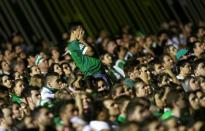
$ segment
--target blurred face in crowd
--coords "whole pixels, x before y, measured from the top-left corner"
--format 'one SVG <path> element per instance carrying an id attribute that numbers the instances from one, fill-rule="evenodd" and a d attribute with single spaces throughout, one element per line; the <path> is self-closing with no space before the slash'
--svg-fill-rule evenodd
<path id="1" fill-rule="evenodd" d="M 2 78 L 2 83 L 5 87 L 10 88 L 12 87 L 12 83 L 10 78 L 8 77 L 10 76 L 4 75 Z"/>
<path id="2" fill-rule="evenodd" d="M 62 67 L 62 69 L 65 75 L 70 75 L 71 73 L 71 69 L 69 65 L 67 64 L 63 64 Z"/>
<path id="3" fill-rule="evenodd" d="M 20 105 L 19 105 L 15 103 L 12 105 L 12 108 L 13 118 L 17 119 L 21 119 L 22 118 L 22 114 L 21 111 L 23 111 L 19 108 L 21 108 Z"/>
<path id="4" fill-rule="evenodd" d="M 97 83 L 98 92 L 101 92 L 106 90 L 106 85 L 104 81 L 103 80 L 99 80 Z"/>
<path id="5" fill-rule="evenodd" d="M 55 89 L 60 89 L 61 85 L 61 83 L 59 77 L 55 76 L 53 76 L 52 80 L 47 83 L 49 87 L 51 87 Z"/>
<path id="6" fill-rule="evenodd" d="M 136 105 L 136 106 L 132 108 L 136 108 L 135 109 L 132 115 L 130 116 L 128 116 L 128 120 L 131 121 L 139 121 L 139 122 L 144 120 L 146 118 L 150 116 L 150 111 L 146 108 L 140 105 Z"/>
<path id="7" fill-rule="evenodd" d="M 18 80 L 15 85 L 14 90 L 16 95 L 21 96 L 22 93 L 25 87 L 24 86 L 24 82 L 22 80 Z"/>
<path id="8" fill-rule="evenodd" d="M 199 100 L 199 103 L 201 107 L 205 107 L 205 96 L 203 92 L 201 91 L 197 91 L 196 94 Z"/>
<path id="9" fill-rule="evenodd" d="M 40 92 L 37 90 L 31 90 L 31 99 L 34 104 L 37 105 L 37 104 L 40 100 L 41 99 Z"/>
<path id="10" fill-rule="evenodd" d="M 10 108 L 3 108 L 2 111 L 4 116 L 2 122 L 4 124 L 10 127 L 11 125 L 12 127 L 13 121 L 12 116 L 12 112 Z"/>
<path id="11" fill-rule="evenodd" d="M 152 93 L 151 87 L 143 82 L 139 82 L 135 84 L 136 96 L 139 97 L 145 97 L 151 95 Z"/>
<path id="12" fill-rule="evenodd" d="M 4 72 L 9 72 L 10 71 L 10 67 L 8 63 L 6 61 L 2 61 L 1 65 L 3 73 Z"/>
<path id="13" fill-rule="evenodd" d="M 9 61 L 13 59 L 15 55 L 15 52 L 13 52 L 9 50 L 5 50 L 4 54 L 4 58 Z"/>
<path id="14" fill-rule="evenodd" d="M 105 55 L 104 54 L 102 60 L 103 64 L 104 64 L 108 66 L 112 64 L 113 61 L 112 60 L 111 54 L 110 56 L 107 52 Z"/>
<path id="15" fill-rule="evenodd" d="M 171 69 L 172 68 L 174 64 L 172 58 L 170 56 L 166 55 L 163 57 L 163 65 L 165 69 Z"/>
<path id="16" fill-rule="evenodd" d="M 114 51 L 117 46 L 117 44 L 113 41 L 109 41 L 107 44 L 107 48 L 106 49 L 108 53 L 113 54 L 114 54 Z"/>
<path id="17" fill-rule="evenodd" d="M 104 106 L 108 109 L 110 117 L 111 116 L 115 116 L 119 115 L 120 111 L 119 113 L 119 107 L 118 106 L 113 99 L 107 99 L 109 100 L 104 100 L 103 102 Z"/>
<path id="18" fill-rule="evenodd" d="M 181 67 L 180 68 L 180 72 L 186 75 L 189 75 L 191 72 L 191 65 L 188 63 L 186 63 L 185 66 Z"/>
<path id="19" fill-rule="evenodd" d="M 174 55 L 175 56 L 177 52 L 177 50 L 175 46 L 170 46 L 169 49 L 169 53 L 170 55 Z"/>
<path id="20" fill-rule="evenodd" d="M 23 74 L 25 69 L 25 67 L 24 63 L 19 63 L 16 65 L 15 66 L 14 68 L 16 69 L 13 69 L 21 74 Z"/>
<path id="21" fill-rule="evenodd" d="M 140 72 L 135 68 L 134 69 L 131 73 L 130 71 L 129 75 L 130 79 L 134 80 L 138 77 Z"/>
<path id="22" fill-rule="evenodd" d="M 41 71 L 41 72 L 48 69 L 49 65 L 48 66 L 48 62 L 44 57 L 43 59 L 38 65 L 38 66 Z"/>
<path id="23" fill-rule="evenodd" d="M 31 67 L 31 71 L 30 76 L 33 76 L 37 74 L 41 74 L 40 69 L 39 70 L 38 66 L 35 65 Z"/>
<path id="24" fill-rule="evenodd" d="M 205 76 L 205 63 L 204 62 L 200 62 L 202 63 L 199 63 L 195 70 L 195 75 L 198 76 Z"/>
<path id="25" fill-rule="evenodd" d="M 196 79 L 196 78 L 192 78 L 189 80 L 189 84 L 192 91 L 194 91 L 200 89 L 199 80 Z"/>
<path id="26" fill-rule="evenodd" d="M 195 44 L 195 48 L 193 49 L 194 51 L 195 52 L 199 54 L 200 54 L 204 52 L 204 44 L 200 42 L 196 42 Z"/>
<path id="27" fill-rule="evenodd" d="M 184 94 L 180 94 L 180 95 L 176 102 L 176 107 L 177 105 L 180 109 L 184 109 L 186 106 L 186 102 Z"/>
<path id="28" fill-rule="evenodd" d="M 23 77 L 19 72 L 15 72 L 14 74 L 14 78 L 15 80 L 19 79 L 23 79 Z"/>
<path id="29" fill-rule="evenodd" d="M 160 122 L 156 120 L 157 121 L 153 121 L 148 124 L 148 127 L 149 131 L 164 131 L 165 129 L 165 128 Z"/>
<path id="30" fill-rule="evenodd" d="M 159 74 L 163 72 L 164 71 L 164 67 L 160 64 L 155 64 L 155 66 L 154 64 L 155 74 Z"/>
<path id="31" fill-rule="evenodd" d="M 86 110 L 90 108 L 91 99 L 86 95 L 88 94 L 82 94 L 81 96 L 81 100 L 83 105 L 83 109 Z"/>
<path id="32" fill-rule="evenodd" d="M 72 104 L 67 104 L 64 111 L 62 112 L 61 113 L 61 117 L 66 118 L 66 120 L 70 120 L 75 114 L 75 106 Z"/>
<path id="33" fill-rule="evenodd" d="M 52 49 L 54 50 L 51 50 L 52 57 L 54 60 L 59 59 L 60 55 L 60 54 L 57 49 Z"/>
<path id="34" fill-rule="evenodd" d="M 41 108 L 43 109 L 40 109 L 39 113 L 40 113 L 39 117 L 37 119 L 38 124 L 41 125 L 46 126 L 51 125 L 52 121 L 51 122 L 53 115 L 45 108 Z"/>
<path id="35" fill-rule="evenodd" d="M 189 103 L 192 109 L 196 110 L 200 108 L 199 101 L 199 100 L 195 93 L 190 93 L 188 97 Z"/>
<path id="36" fill-rule="evenodd" d="M 116 88 L 115 93 L 113 97 L 114 98 L 116 98 L 120 96 L 125 95 L 125 91 L 123 86 L 120 86 Z"/>
<path id="37" fill-rule="evenodd" d="M 205 81 L 204 77 L 200 77 L 199 80 L 200 78 L 200 86 L 203 92 L 205 93 Z"/>
<path id="38" fill-rule="evenodd" d="M 139 70 L 139 74 L 140 78 L 149 80 L 150 78 L 150 73 L 147 68 L 146 66 L 142 66 Z"/>
<path id="39" fill-rule="evenodd" d="M 57 74 L 62 75 L 63 71 L 62 73 L 62 69 L 59 64 L 55 64 L 54 67 L 54 72 L 59 73 Z"/>

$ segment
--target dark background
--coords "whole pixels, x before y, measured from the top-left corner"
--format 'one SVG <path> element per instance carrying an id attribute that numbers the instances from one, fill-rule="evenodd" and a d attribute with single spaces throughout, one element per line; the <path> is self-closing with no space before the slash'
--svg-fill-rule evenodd
<path id="1" fill-rule="evenodd" d="M 184 23 L 191 22 L 196 23 L 200 21 L 205 19 L 205 0 L 0 0 L 0 33 L 1 39 L 6 40 L 11 36 L 13 32 L 20 32 L 23 36 L 28 44 L 32 44 L 41 39 L 44 39 L 52 42 L 58 44 L 61 42 L 61 37 L 62 33 L 66 31 L 66 27 L 69 22 L 74 21 L 81 21 L 84 25 L 88 34 L 93 37 L 96 37 L 101 29 L 106 29 L 112 34 L 118 33 L 121 27 L 125 25 L 129 25 L 133 31 L 140 31 L 146 34 L 151 33 L 156 33 L 159 29 L 161 23 L 173 19 L 179 22 Z"/>

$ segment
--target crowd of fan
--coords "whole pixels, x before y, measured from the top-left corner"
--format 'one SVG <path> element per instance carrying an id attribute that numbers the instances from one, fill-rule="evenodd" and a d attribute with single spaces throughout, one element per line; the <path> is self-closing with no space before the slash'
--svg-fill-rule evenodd
<path id="1" fill-rule="evenodd" d="M 199 131 L 205 130 L 204 120 L 205 108 L 205 24 L 202 22 L 197 25 L 190 23 L 182 24 L 172 21 L 163 23 L 160 30 L 156 35 L 148 34 L 146 35 L 140 32 L 131 32 L 129 26 L 123 27 L 120 34 L 111 37 L 108 32 L 102 30 L 96 39 L 87 36 L 85 40 L 93 49 L 88 53 L 93 57 L 98 58 L 102 63 L 105 71 L 109 79 L 110 85 L 108 89 L 104 80 L 100 78 L 86 77 L 79 70 L 69 54 L 64 54 L 67 40 L 69 40 L 68 34 L 64 33 L 62 37 L 65 42 L 52 46 L 45 40 L 40 41 L 38 45 L 27 45 L 21 35 L 17 33 L 12 35 L 8 41 L 1 42 L 0 65 L 0 131 L 13 130 L 45 130 L 70 131 L 74 130 L 79 131 L 142 131 Z"/>

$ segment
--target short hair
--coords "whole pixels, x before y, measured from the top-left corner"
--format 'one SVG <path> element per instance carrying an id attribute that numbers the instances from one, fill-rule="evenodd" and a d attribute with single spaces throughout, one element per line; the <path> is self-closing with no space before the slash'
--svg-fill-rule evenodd
<path id="1" fill-rule="evenodd" d="M 25 90 L 24 89 L 23 95 L 26 97 L 30 97 L 31 95 L 31 91 L 34 90 L 39 91 L 39 87 L 34 86 L 30 86 L 30 87 Z"/>
<path id="2" fill-rule="evenodd" d="M 50 80 L 51 82 L 54 77 L 59 77 L 59 74 L 55 72 L 51 72 L 53 73 L 48 73 L 46 76 L 45 80 L 45 84 L 47 84 Z"/>
<path id="3" fill-rule="evenodd" d="M 70 34 L 77 29 L 78 26 L 82 26 L 83 27 L 82 23 L 80 22 L 71 22 L 73 23 L 69 23 L 68 28 L 68 33 Z"/>
<path id="4" fill-rule="evenodd" d="M 185 67 L 186 64 L 190 62 L 186 60 L 180 60 L 177 64 L 176 66 L 178 75 L 180 72 L 180 67 Z"/>
<path id="5" fill-rule="evenodd" d="M 53 115 L 59 115 L 59 114 L 64 112 L 66 108 L 67 105 L 75 105 L 75 100 L 73 99 L 69 99 L 71 100 L 58 100 L 60 101 L 56 102 L 56 106 L 54 108 L 54 112 L 57 113 Z"/>

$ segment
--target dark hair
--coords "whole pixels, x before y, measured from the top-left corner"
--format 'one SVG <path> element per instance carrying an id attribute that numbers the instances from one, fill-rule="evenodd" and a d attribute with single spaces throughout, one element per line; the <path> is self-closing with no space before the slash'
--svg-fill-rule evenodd
<path id="1" fill-rule="evenodd" d="M 52 80 L 51 79 L 54 77 L 59 77 L 59 74 L 55 72 L 51 72 L 53 73 L 49 73 L 46 75 L 45 84 L 49 83 L 47 82 Z"/>
<path id="2" fill-rule="evenodd" d="M 68 27 L 68 33 L 70 34 L 77 29 L 78 26 L 82 26 L 83 27 L 82 23 L 80 22 L 73 22 L 69 24 Z"/>
<path id="3" fill-rule="evenodd" d="M 39 91 L 39 87 L 33 86 L 31 86 L 25 90 L 24 91 L 22 94 L 24 95 L 22 96 L 29 97 L 31 96 L 31 91 L 34 90 Z"/>

